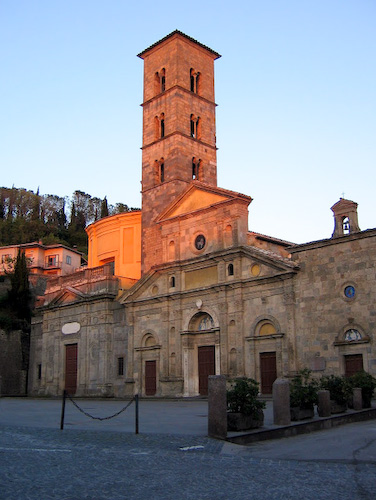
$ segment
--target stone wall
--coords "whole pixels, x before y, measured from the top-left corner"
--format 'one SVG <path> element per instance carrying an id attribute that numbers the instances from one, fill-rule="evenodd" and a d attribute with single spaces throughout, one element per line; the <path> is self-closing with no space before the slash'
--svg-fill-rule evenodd
<path id="1" fill-rule="evenodd" d="M 299 368 L 307 367 L 318 372 L 345 374 L 345 359 L 347 355 L 361 354 L 363 358 L 363 368 L 376 376 L 376 351 L 374 345 L 374 339 L 376 328 L 376 290 L 375 286 L 376 272 L 376 229 L 362 232 L 300 246 L 292 250 L 293 257 L 302 269 L 296 279 L 296 344 Z M 356 339 L 354 334 L 346 338 L 346 331 L 358 331 L 360 338 Z M 350 295 L 354 292 L 352 297 L 346 296 L 346 289 Z"/>
<path id="2" fill-rule="evenodd" d="M 260 369 L 259 360 L 261 352 L 275 352 L 277 359 L 277 376 L 288 375 L 296 369 L 294 339 L 295 328 L 294 317 L 293 282 L 295 273 L 290 270 L 270 266 L 267 261 L 256 260 L 244 250 L 234 249 L 213 259 L 205 257 L 205 264 L 217 271 L 206 276 L 202 263 L 189 261 L 183 266 L 160 269 L 140 286 L 139 294 L 135 293 L 124 301 L 127 320 L 132 327 L 133 333 L 129 340 L 129 377 L 134 377 L 134 392 L 145 394 L 145 362 L 155 360 L 157 373 L 157 396 L 196 396 L 198 392 L 198 348 L 202 346 L 215 346 L 216 373 L 231 376 L 248 376 L 260 381 Z M 201 314 L 209 314 L 213 321 L 213 328 L 202 332 L 198 331 L 194 318 Z M 264 319 L 275 325 L 275 334 L 259 336 L 258 325 Z M 191 287 L 184 274 L 203 271 L 197 284 Z M 258 262 L 260 273 L 256 278 L 251 273 L 253 262 Z M 228 276 L 228 262 L 233 263 L 234 275 Z M 171 276 L 175 277 L 175 287 L 170 286 Z"/>
<path id="3" fill-rule="evenodd" d="M 24 333 L 21 330 L 6 332 L 0 329 L 0 381 L 1 379 L 0 395 L 14 396 L 25 395 L 26 393 L 27 367 L 28 354 L 26 344 L 28 339 L 24 337 L 28 335 Z"/>
<path id="4" fill-rule="evenodd" d="M 77 344 L 77 396 L 123 396 L 125 392 L 125 377 L 127 357 L 127 330 L 122 307 L 111 298 L 100 297 L 95 299 L 63 305 L 44 310 L 43 316 L 34 319 L 32 327 L 31 342 L 31 356 L 29 394 L 34 395 L 60 395 L 65 387 L 65 354 L 67 345 Z M 117 359 L 123 357 L 125 366 L 123 375 L 118 375 Z"/>

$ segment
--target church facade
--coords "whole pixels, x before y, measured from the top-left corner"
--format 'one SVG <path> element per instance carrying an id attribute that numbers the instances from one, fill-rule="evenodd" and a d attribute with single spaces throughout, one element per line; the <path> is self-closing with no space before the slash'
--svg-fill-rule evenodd
<path id="1" fill-rule="evenodd" d="M 217 187 L 214 81 L 214 61 L 221 55 L 177 30 L 138 55 L 144 62 L 143 136 L 142 155 L 142 211 L 104 218 L 88 227 L 89 247 L 89 269 L 50 281 L 32 328 L 29 395 L 58 395 L 65 389 L 79 396 L 129 396 L 137 393 L 144 396 L 194 396 L 207 394 L 208 375 L 247 376 L 259 380 L 262 393 L 269 394 L 276 376 L 292 377 L 299 369 L 307 367 L 317 374 L 351 374 L 362 369 L 376 375 L 375 327 L 376 230 L 359 231 L 356 203 L 342 198 L 332 207 L 336 227 L 331 238 L 301 245 L 248 231 L 248 207 L 252 200 L 249 196 Z"/>

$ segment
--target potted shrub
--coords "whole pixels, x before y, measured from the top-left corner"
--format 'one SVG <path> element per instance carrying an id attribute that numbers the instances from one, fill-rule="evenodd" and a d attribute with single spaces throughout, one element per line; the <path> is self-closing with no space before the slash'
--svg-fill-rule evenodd
<path id="1" fill-rule="evenodd" d="M 290 382 L 290 406 L 291 420 L 295 421 L 308 418 L 313 418 L 314 414 L 314 406 L 317 402 L 317 397 L 318 383 L 315 379 L 311 378 L 311 371 L 306 368 L 299 371 L 295 377 Z"/>
<path id="2" fill-rule="evenodd" d="M 267 404 L 258 399 L 259 389 L 259 384 L 254 379 L 243 377 L 230 381 L 230 387 L 227 391 L 227 418 L 228 430 L 237 431 L 246 430 L 263 426 L 264 417 L 263 410 Z"/>
<path id="3" fill-rule="evenodd" d="M 362 402 L 363 408 L 367 408 L 371 407 L 371 402 L 376 385 L 376 378 L 364 371 L 362 371 L 355 374 L 349 378 L 349 382 L 352 388 L 362 388 Z"/>
<path id="4" fill-rule="evenodd" d="M 352 390 L 349 380 L 342 376 L 329 375 L 331 376 L 322 376 L 320 383 L 320 388 L 330 391 L 331 409 L 332 414 L 345 412 L 347 409 L 347 402 Z"/>

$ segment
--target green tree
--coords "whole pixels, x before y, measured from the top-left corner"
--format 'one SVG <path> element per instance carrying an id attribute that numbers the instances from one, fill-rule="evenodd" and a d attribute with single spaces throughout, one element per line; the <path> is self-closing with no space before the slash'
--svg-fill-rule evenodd
<path id="1" fill-rule="evenodd" d="M 100 218 L 101 218 L 105 217 L 109 215 L 108 204 L 106 196 L 105 197 L 102 201 L 101 206 L 101 211 Z"/>
<path id="2" fill-rule="evenodd" d="M 29 325 L 31 320 L 31 295 L 29 285 L 29 274 L 27 266 L 27 261 L 24 253 L 19 249 L 13 272 L 10 275 L 11 287 L 8 292 L 9 302 L 14 312 L 18 319 L 25 320 Z"/>

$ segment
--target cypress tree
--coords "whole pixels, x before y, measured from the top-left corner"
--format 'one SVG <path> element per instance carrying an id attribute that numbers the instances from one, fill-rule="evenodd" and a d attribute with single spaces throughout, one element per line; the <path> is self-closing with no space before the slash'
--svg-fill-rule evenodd
<path id="1" fill-rule="evenodd" d="M 10 274 L 11 288 L 8 293 L 10 304 L 18 319 L 26 320 L 29 323 L 31 319 L 31 295 L 29 285 L 29 274 L 25 254 L 19 249 L 13 272 Z"/>
<path id="2" fill-rule="evenodd" d="M 106 195 L 101 204 L 101 218 L 105 217 L 109 215 L 108 204 Z"/>

